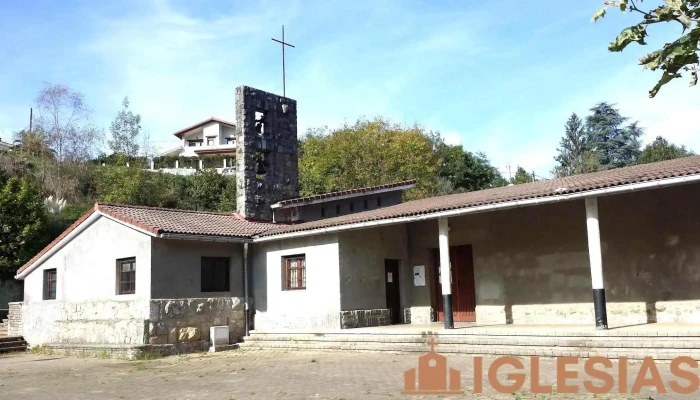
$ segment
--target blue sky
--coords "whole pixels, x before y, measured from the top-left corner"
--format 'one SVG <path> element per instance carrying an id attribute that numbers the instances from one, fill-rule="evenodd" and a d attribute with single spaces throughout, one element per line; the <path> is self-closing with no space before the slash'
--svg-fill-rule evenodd
<path id="1" fill-rule="evenodd" d="M 234 87 L 244 84 L 281 94 L 281 49 L 270 37 L 279 38 L 282 24 L 286 25 L 286 39 L 297 47 L 287 52 L 287 95 L 298 101 L 300 135 L 309 127 L 334 126 L 365 116 L 383 115 L 396 121 L 439 130 L 453 143 L 462 143 L 467 150 L 484 151 L 500 170 L 520 165 L 540 176 L 548 176 L 564 123 L 572 111 L 583 115 L 598 101 L 616 102 L 623 114 L 639 121 L 647 130 L 645 143 L 660 135 L 700 152 L 700 89 L 687 87 L 685 79 L 666 86 L 654 100 L 646 96 L 659 74 L 639 68 L 636 59 L 678 33 L 673 26 L 652 29 L 648 47 L 632 46 L 622 54 L 607 52 L 607 45 L 623 27 L 639 21 L 637 15 L 614 12 L 595 25 L 590 18 L 603 2 L 598 0 L 573 1 L 443 2 L 399 1 L 169 1 L 165 0 L 121 1 L 33 1 L 31 9 L 24 1 L 0 0 L 0 138 L 8 140 L 13 132 L 28 126 L 28 109 L 44 83 L 62 83 L 84 94 L 96 124 L 107 130 L 124 96 L 129 96 L 132 109 L 142 115 L 144 128 L 162 151 L 177 144 L 172 132 L 212 116 L 235 120 Z"/>

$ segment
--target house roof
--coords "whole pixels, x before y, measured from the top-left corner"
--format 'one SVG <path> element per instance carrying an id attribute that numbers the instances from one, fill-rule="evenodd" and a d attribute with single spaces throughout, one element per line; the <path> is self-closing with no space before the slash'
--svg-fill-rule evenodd
<path id="1" fill-rule="evenodd" d="M 296 205 L 332 201 L 341 198 L 369 195 L 376 193 L 399 190 L 404 190 L 415 186 L 416 179 L 397 182 L 374 186 L 327 193 L 291 199 L 281 201 L 271 206 L 274 208 L 283 208 Z"/>
<path id="2" fill-rule="evenodd" d="M 235 123 L 220 119 L 218 118 L 212 117 L 206 120 L 205 120 L 193 125 L 180 130 L 172 134 L 180 138 L 181 138 L 183 134 L 187 132 L 200 127 L 208 123 L 213 122 L 219 123 L 225 125 L 232 127 L 235 127 Z"/>
<path id="3" fill-rule="evenodd" d="M 71 233 L 96 212 L 132 226 L 153 236 L 165 236 L 169 234 L 195 236 L 214 237 L 247 238 L 276 226 L 270 223 L 249 221 L 237 214 L 181 210 L 103 203 L 97 203 L 87 212 L 47 246 L 18 270 L 18 275 L 50 251 Z"/>
<path id="4" fill-rule="evenodd" d="M 685 176 L 700 174 L 700 156 L 692 156 L 673 160 L 640 165 L 529 183 L 470 192 L 434 197 L 411 201 L 392 206 L 358 213 L 293 225 L 279 226 L 261 233 L 257 237 L 269 237 L 291 233 L 397 218 L 431 214 L 450 210 L 463 209 L 529 199 L 553 197 L 592 191 L 599 189 Z"/>

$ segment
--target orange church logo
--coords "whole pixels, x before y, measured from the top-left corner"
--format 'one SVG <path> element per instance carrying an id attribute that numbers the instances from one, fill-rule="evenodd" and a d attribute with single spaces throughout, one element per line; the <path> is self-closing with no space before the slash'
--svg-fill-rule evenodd
<path id="1" fill-rule="evenodd" d="M 419 358 L 417 371 L 418 375 L 417 384 L 416 388 L 416 369 L 414 368 L 407 370 L 404 375 L 404 389 L 401 393 L 407 395 L 457 395 L 465 393 L 460 388 L 460 371 L 450 368 L 448 373 L 446 357 L 438 354 L 433 350 L 436 344 L 434 338 L 431 338 L 430 344 L 431 350 Z"/>

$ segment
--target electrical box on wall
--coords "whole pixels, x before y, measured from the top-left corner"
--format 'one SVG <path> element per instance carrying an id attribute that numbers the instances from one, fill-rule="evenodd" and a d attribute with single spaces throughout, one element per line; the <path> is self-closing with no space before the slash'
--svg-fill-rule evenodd
<path id="1" fill-rule="evenodd" d="M 425 270 L 425 266 L 423 265 L 416 265 L 418 266 L 414 266 L 414 286 L 418 286 L 417 287 L 426 285 Z"/>

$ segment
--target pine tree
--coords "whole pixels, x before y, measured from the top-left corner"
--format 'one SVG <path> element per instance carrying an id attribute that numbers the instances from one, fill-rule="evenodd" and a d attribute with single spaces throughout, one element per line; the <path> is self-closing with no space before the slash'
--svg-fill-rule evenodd
<path id="1" fill-rule="evenodd" d="M 586 166 L 587 137 L 583 122 L 576 113 L 572 113 L 565 125 L 565 135 L 561 140 L 558 150 L 557 148 L 558 155 L 554 157 L 558 164 L 553 171 L 557 177 L 568 176 L 585 172 L 588 172 Z"/>
<path id="2" fill-rule="evenodd" d="M 655 141 L 647 145 L 642 152 L 638 159 L 638 163 L 642 164 L 679 158 L 693 155 L 693 152 L 685 148 L 685 146 L 677 146 L 668 142 L 667 140 L 660 136 L 658 136 Z"/>
<path id="3" fill-rule="evenodd" d="M 643 134 L 643 130 L 636 122 L 623 126 L 629 119 L 622 116 L 612 103 L 601 102 L 591 109 L 592 114 L 586 118 L 586 131 L 589 149 L 596 154 L 602 168 L 607 169 L 634 165 L 641 152 L 641 144 L 639 138 Z"/>

